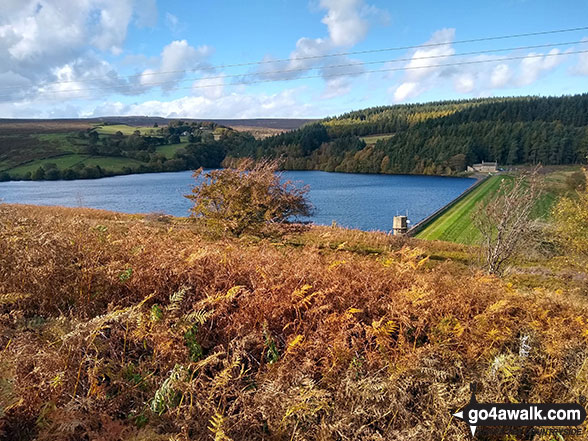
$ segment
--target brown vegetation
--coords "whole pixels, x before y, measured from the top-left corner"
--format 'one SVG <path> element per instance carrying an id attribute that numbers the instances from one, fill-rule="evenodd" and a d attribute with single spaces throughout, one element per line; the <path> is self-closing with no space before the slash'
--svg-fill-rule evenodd
<path id="1" fill-rule="evenodd" d="M 9 120 L 5 119 L 0 121 L 0 135 L 33 135 L 49 133 L 64 133 L 84 130 L 94 127 L 91 121 L 79 119 L 65 120 Z"/>
<path id="2" fill-rule="evenodd" d="M 470 440 L 467 427 L 451 418 L 450 411 L 467 403 L 470 381 L 480 382 L 479 401 L 571 401 L 588 392 L 587 301 L 572 289 L 529 291 L 485 275 L 466 265 L 473 253 L 463 246 L 394 238 L 385 235 L 322 227 L 276 241 L 247 239 L 207 240 L 192 223 L 176 219 L 159 220 L 92 210 L 0 205 L 0 439 L 13 440 L 410 440 Z"/>
<path id="3" fill-rule="evenodd" d="M 246 232 L 258 234 L 275 230 L 275 226 L 297 216 L 310 216 L 312 208 L 306 196 L 309 190 L 308 186 L 300 188 L 290 181 L 281 182 L 281 177 L 278 173 L 278 160 L 255 162 L 251 160 L 243 160 L 237 168 L 227 168 L 215 170 L 204 173 L 202 168 L 194 172 L 194 179 L 203 181 L 194 186 L 191 194 L 184 196 L 194 203 L 191 212 L 196 219 L 205 223 L 212 232 L 240 235 Z"/>
<path id="4" fill-rule="evenodd" d="M 274 128 L 262 127 L 251 126 L 241 125 L 234 125 L 230 126 L 233 130 L 241 132 L 248 132 L 257 139 L 264 139 L 287 131 L 287 129 Z"/>
<path id="5" fill-rule="evenodd" d="M 556 237 L 564 246 L 568 252 L 568 263 L 573 266 L 583 266 L 588 270 L 588 193 L 585 188 L 586 178 L 584 169 L 583 171 L 575 173 L 571 176 L 581 174 L 583 178 L 572 178 L 572 182 L 577 183 L 583 183 L 583 185 L 575 185 L 574 188 L 578 190 L 571 195 L 561 198 L 553 209 L 553 214 L 555 221 L 554 228 Z"/>

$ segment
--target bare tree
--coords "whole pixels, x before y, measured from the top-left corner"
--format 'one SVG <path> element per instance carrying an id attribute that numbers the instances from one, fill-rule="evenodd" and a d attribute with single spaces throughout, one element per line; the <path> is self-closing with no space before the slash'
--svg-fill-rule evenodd
<path id="1" fill-rule="evenodd" d="M 532 215 L 533 208 L 542 191 L 537 169 L 530 173 L 523 173 L 513 178 L 503 178 L 498 191 L 494 197 L 481 201 L 477 206 L 472 216 L 472 221 L 481 233 L 482 237 L 481 243 L 485 261 L 485 266 L 489 273 L 500 274 L 503 270 L 504 265 L 513 254 L 521 250 L 524 245 L 529 243 L 535 230 Z"/>

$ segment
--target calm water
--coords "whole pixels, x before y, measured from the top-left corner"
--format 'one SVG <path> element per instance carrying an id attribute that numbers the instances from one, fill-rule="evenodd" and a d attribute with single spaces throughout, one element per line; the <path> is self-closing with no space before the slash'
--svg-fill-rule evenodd
<path id="1" fill-rule="evenodd" d="M 474 179 L 421 176 L 352 174 L 330 173 L 317 171 L 283 172 L 283 178 L 310 185 L 310 199 L 317 210 L 312 219 L 315 223 L 329 225 L 334 219 L 339 225 L 367 230 L 391 230 L 393 215 L 408 213 L 409 221 L 414 224 L 452 200 L 474 183 Z M 8 203 L 47 205 L 81 206 L 133 213 L 163 212 L 178 216 L 186 216 L 191 203 L 183 195 L 188 193 L 194 182 L 190 171 L 184 172 L 141 174 L 104 178 L 96 180 L 54 181 L 20 181 L 0 183 L 0 199 Z"/>

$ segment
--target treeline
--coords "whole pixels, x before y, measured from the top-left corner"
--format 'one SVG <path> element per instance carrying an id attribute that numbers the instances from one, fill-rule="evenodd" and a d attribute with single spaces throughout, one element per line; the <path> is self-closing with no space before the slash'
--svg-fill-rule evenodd
<path id="1" fill-rule="evenodd" d="M 57 163 L 47 162 L 32 171 L 13 176 L 8 172 L 0 172 L 0 181 L 7 181 L 12 179 L 35 180 L 57 180 L 90 179 L 125 174 L 180 171 L 200 168 L 218 168 L 231 150 L 245 147 L 256 142 L 254 137 L 249 133 L 236 131 L 212 122 L 192 122 L 174 121 L 164 127 L 155 127 L 149 131 L 149 135 L 144 135 L 138 130 L 130 135 L 125 135 L 120 131 L 110 134 L 99 134 L 95 128 L 77 133 L 77 139 L 83 144 L 78 153 L 89 156 L 73 166 L 63 169 L 58 167 Z M 181 144 L 183 138 L 188 143 L 178 147 L 171 158 L 157 151 L 160 146 Z M 114 170 L 109 168 L 109 158 L 130 158 L 129 165 Z M 91 164 L 86 163 L 91 158 Z"/>
<path id="2" fill-rule="evenodd" d="M 188 170 L 201 167 L 214 168 L 233 165 L 243 158 L 282 158 L 282 167 L 287 170 L 316 170 L 364 173 L 400 173 L 457 175 L 463 173 L 469 165 L 483 161 L 495 161 L 502 165 L 533 164 L 554 165 L 584 163 L 588 154 L 588 94 L 571 96 L 475 99 L 376 107 L 351 112 L 258 141 L 249 133 L 235 131 L 212 122 L 191 122 L 175 121 L 163 127 L 150 130 L 148 136 L 137 131 L 129 136 L 119 132 L 109 135 L 100 135 L 94 130 L 79 133 L 79 137 L 88 141 L 84 153 L 96 157 L 126 157 L 136 161 L 114 173 L 104 167 L 79 164 L 66 170 L 45 166 L 29 174 L 25 179 L 68 179 L 102 177 L 114 174 Z M 158 146 L 180 143 L 183 138 L 187 145 L 177 148 L 172 158 L 158 152 Z M 365 137 L 370 135 L 387 135 L 375 142 Z M 7 173 L 0 173 L 0 181 L 12 178 Z"/>
<path id="3" fill-rule="evenodd" d="M 538 97 L 466 100 L 379 107 L 352 112 L 261 141 L 254 146 L 230 151 L 226 165 L 241 157 L 282 157 L 284 169 L 317 170 L 348 172 L 375 173 L 457 174 L 464 171 L 468 165 L 482 161 L 496 161 L 502 165 L 531 164 L 557 165 L 584 162 L 588 153 L 588 94 L 574 96 L 542 98 Z M 384 133 L 390 136 L 369 145 L 360 137 Z"/>

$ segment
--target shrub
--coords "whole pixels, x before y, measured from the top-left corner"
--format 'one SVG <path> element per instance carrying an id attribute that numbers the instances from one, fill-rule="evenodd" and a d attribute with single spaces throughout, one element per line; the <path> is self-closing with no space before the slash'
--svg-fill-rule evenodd
<path id="1" fill-rule="evenodd" d="M 586 177 L 583 171 L 576 171 L 566 178 L 566 183 L 570 190 L 585 191 L 587 182 Z"/>
<path id="2" fill-rule="evenodd" d="M 266 232 L 269 225 L 285 222 L 294 216 L 308 216 L 311 212 L 311 206 L 307 199 L 308 186 L 299 189 L 290 181 L 281 183 L 277 161 L 264 161 L 255 165 L 250 160 L 246 160 L 237 169 L 225 169 L 215 170 L 205 173 L 201 183 L 193 187 L 192 194 L 185 196 L 195 203 L 191 209 L 192 215 L 201 219 L 215 231 L 239 235 L 247 232 L 256 234 Z M 193 174 L 196 180 L 202 175 L 204 169 L 199 169 Z"/>
<path id="3" fill-rule="evenodd" d="M 532 211 L 542 190 L 535 171 L 530 175 L 522 174 L 512 179 L 503 179 L 497 192 L 490 200 L 486 199 L 478 203 L 476 209 L 472 214 L 473 225 L 480 231 L 482 238 L 481 245 L 486 268 L 490 274 L 501 274 L 505 265 L 512 256 L 528 245 L 536 230 L 532 215 Z"/>
<path id="4" fill-rule="evenodd" d="M 580 262 L 584 262 L 588 261 L 588 191 L 578 192 L 577 197 L 566 197 L 561 199 L 556 205 L 553 210 L 553 215 L 555 222 L 556 237 L 564 246 L 565 250 L 570 252 L 570 261 Z"/>

